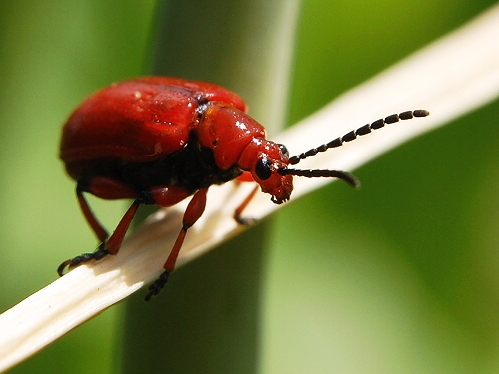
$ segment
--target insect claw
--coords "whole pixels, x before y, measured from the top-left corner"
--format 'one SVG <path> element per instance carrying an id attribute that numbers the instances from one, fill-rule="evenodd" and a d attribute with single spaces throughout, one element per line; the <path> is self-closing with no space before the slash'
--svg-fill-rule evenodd
<path id="1" fill-rule="evenodd" d="M 91 260 L 99 260 L 109 254 L 109 253 L 106 249 L 102 249 L 102 244 L 97 251 L 90 253 L 86 253 L 67 260 L 60 264 L 57 270 L 58 275 L 62 277 L 65 273 L 66 267 L 68 271 L 69 271 L 83 263 L 87 262 Z"/>
<path id="2" fill-rule="evenodd" d="M 154 283 L 149 286 L 148 290 L 151 291 L 145 296 L 144 300 L 149 302 L 152 297 L 157 295 L 164 287 L 168 281 L 170 273 L 168 271 L 164 271 Z"/>
<path id="3" fill-rule="evenodd" d="M 66 274 L 65 273 L 66 267 L 68 267 L 68 271 L 72 263 L 72 259 L 69 259 L 60 264 L 58 268 L 57 267 L 57 272 L 60 277 L 61 277 Z"/>

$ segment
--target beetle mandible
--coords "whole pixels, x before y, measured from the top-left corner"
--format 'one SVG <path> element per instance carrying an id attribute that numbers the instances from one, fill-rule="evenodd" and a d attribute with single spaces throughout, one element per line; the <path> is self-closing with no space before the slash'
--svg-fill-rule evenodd
<path id="1" fill-rule="evenodd" d="M 175 243 L 164 265 L 164 271 L 150 287 L 146 300 L 158 294 L 168 281 L 188 229 L 199 219 L 205 208 L 207 189 L 214 184 L 222 184 L 235 179 L 256 181 L 257 186 L 235 211 L 235 217 L 241 224 L 247 221 L 240 216 L 259 186 L 264 193 L 270 194 L 272 202 L 279 204 L 289 200 L 293 187 L 292 176 L 340 178 L 353 186 L 359 185 L 357 179 L 347 172 L 336 170 L 306 170 L 288 168 L 303 159 L 336 147 L 390 123 L 429 115 L 425 110 L 408 111 L 392 115 L 361 127 L 325 144 L 296 156 L 290 157 L 285 146 L 266 139 L 265 128 L 246 113 L 246 104 L 238 95 L 214 84 L 166 77 L 142 77 L 111 85 L 91 95 L 73 112 L 63 127 L 60 149 L 60 156 L 69 175 L 77 182 L 76 195 L 83 215 L 101 243 L 95 252 L 80 255 L 63 262 L 57 270 L 61 277 L 66 270 L 92 260 L 99 260 L 109 254 L 116 255 L 139 205 L 152 204 L 164 207 L 173 206 L 188 197 L 192 197 L 184 213 L 182 226 Z M 110 236 L 94 215 L 83 193 L 90 193 L 102 199 L 135 199 Z"/>

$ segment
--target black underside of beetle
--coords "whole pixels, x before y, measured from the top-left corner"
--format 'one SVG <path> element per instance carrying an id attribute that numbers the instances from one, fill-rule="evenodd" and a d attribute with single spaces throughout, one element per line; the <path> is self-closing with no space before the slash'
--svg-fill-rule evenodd
<path id="1" fill-rule="evenodd" d="M 123 182 L 139 191 L 146 191 L 154 187 L 163 186 L 174 186 L 183 188 L 191 194 L 199 189 L 215 184 L 223 184 L 241 175 L 243 171 L 235 165 L 227 170 L 220 169 L 215 162 L 212 149 L 201 147 L 193 131 L 189 141 L 183 149 L 179 151 L 150 162 L 129 162 L 121 160 L 96 160 L 83 174 L 90 177 L 99 175 L 109 177 Z M 80 181 L 86 180 L 85 176 Z"/>
<path id="2" fill-rule="evenodd" d="M 200 188 L 207 187 L 214 184 L 222 184 L 233 179 L 242 174 L 242 170 L 236 166 L 232 167 L 227 170 L 221 170 L 216 164 L 213 155 L 213 151 L 207 148 L 200 147 L 197 142 L 189 142 L 181 151 L 165 156 L 158 160 L 146 163 L 135 163 L 125 162 L 118 166 L 120 175 L 119 179 L 130 185 L 134 186 L 141 191 L 157 186 L 174 186 L 181 187 L 192 193 Z"/>

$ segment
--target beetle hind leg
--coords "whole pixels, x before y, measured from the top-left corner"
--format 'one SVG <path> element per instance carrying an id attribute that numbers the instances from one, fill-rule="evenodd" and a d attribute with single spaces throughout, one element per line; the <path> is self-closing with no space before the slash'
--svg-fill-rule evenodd
<path id="1" fill-rule="evenodd" d="M 91 253 L 85 253 L 65 261 L 59 265 L 57 271 L 60 276 L 64 275 L 64 272 L 66 268 L 70 270 L 83 263 L 93 260 L 99 260 L 109 254 L 115 255 L 119 251 L 122 242 L 131 222 L 139 207 L 142 203 L 142 199 L 136 199 L 128 209 L 118 224 L 114 232 L 109 238 L 110 239 L 104 238 L 96 251 Z"/>
<path id="2" fill-rule="evenodd" d="M 66 269 L 70 270 L 74 268 L 83 263 L 87 262 L 91 260 L 100 260 L 110 253 L 104 248 L 104 243 L 103 241 L 95 252 L 82 254 L 71 259 L 69 259 L 60 264 L 58 268 L 57 267 L 57 272 L 59 276 L 63 276 Z"/>
<path id="3" fill-rule="evenodd" d="M 99 260 L 110 254 L 115 255 L 119 250 L 124 237 L 134 216 L 143 200 L 137 198 L 128 209 L 118 224 L 110 238 L 108 233 L 96 218 L 89 205 L 83 193 L 88 191 L 92 193 L 95 192 L 86 184 L 82 183 L 78 183 L 76 190 L 77 198 L 81 209 L 85 218 L 101 243 L 96 251 L 89 253 L 84 253 L 71 259 L 69 259 L 60 264 L 57 270 L 58 276 L 63 276 L 66 269 L 70 270 L 84 263 L 94 260 Z M 102 179 L 103 183 L 98 179 L 94 183 L 89 186 L 95 186 L 99 187 L 105 183 L 109 184 L 111 181 Z"/>

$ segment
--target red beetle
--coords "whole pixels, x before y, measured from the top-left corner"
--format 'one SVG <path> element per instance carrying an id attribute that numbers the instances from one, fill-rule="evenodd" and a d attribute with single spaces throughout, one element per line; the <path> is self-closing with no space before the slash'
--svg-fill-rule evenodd
<path id="1" fill-rule="evenodd" d="M 341 145 L 373 130 L 402 119 L 427 116 L 428 112 L 423 110 L 409 111 L 368 124 L 328 143 L 297 156 L 289 157 L 286 147 L 265 139 L 265 129 L 246 113 L 246 104 L 238 95 L 214 84 L 162 77 L 143 77 L 114 84 L 91 95 L 73 112 L 63 128 L 60 150 L 60 157 L 65 164 L 68 174 L 77 181 L 76 193 L 82 212 L 101 244 L 95 252 L 83 254 L 63 262 L 57 270 L 61 277 L 65 270 L 91 260 L 99 260 L 109 254 L 117 254 L 127 230 L 140 204 L 152 204 L 169 208 L 193 194 L 184 214 L 182 227 L 164 267 L 165 272 L 149 287 L 148 300 L 163 288 L 172 272 L 187 231 L 201 216 L 205 208 L 207 189 L 214 184 L 221 184 L 237 178 L 255 181 L 264 193 L 269 193 L 273 202 L 279 204 L 288 200 L 293 189 L 292 176 L 319 177 L 334 177 L 342 179 L 355 187 L 358 183 L 354 176 L 342 171 L 332 170 L 304 170 L 287 168 L 302 159 Z M 110 237 L 93 214 L 84 196 L 84 191 L 104 199 L 135 199 Z M 242 223 L 241 213 L 257 189 L 235 211 L 235 218 Z"/>

